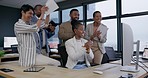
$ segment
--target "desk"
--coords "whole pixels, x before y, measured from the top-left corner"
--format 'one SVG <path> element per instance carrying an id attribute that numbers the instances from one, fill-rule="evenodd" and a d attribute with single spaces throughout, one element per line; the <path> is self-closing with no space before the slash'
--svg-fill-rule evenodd
<path id="1" fill-rule="evenodd" d="M 10 58 L 14 58 L 19 57 L 19 54 L 17 53 L 14 53 L 10 54 L 6 54 L 2 57 L 1 58 L 1 59 Z"/>
<path id="2" fill-rule="evenodd" d="M 120 71 L 121 67 L 120 65 L 116 67 L 103 71 L 103 74 L 102 75 L 96 74 L 93 73 L 93 72 L 97 66 L 84 69 L 80 70 L 73 70 L 59 67 L 51 66 L 43 66 L 46 68 L 39 72 L 23 72 L 24 69 L 28 69 L 25 67 L 20 67 L 16 61 L 11 61 L 13 62 L 3 62 L 0 64 L 0 68 L 7 68 L 12 69 L 15 71 L 13 72 L 6 73 L 2 72 L 0 72 L 17 78 L 117 78 L 128 73 L 129 72 L 124 72 Z M 134 78 L 142 78 L 142 75 L 145 74 L 145 71 L 140 68 L 140 72 L 136 73 L 132 73 L 134 76 Z"/>

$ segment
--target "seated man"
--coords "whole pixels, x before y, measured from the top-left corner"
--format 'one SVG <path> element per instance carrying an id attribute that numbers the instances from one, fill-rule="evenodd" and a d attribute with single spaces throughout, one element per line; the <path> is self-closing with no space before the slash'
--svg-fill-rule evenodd
<path id="1" fill-rule="evenodd" d="M 90 66 L 90 61 L 93 61 L 91 60 L 95 57 L 94 56 L 91 49 L 91 43 L 92 45 L 91 41 L 88 41 L 82 38 L 84 35 L 84 30 L 83 26 L 84 27 L 80 22 L 76 21 L 72 21 L 71 23 L 72 25 L 72 29 L 75 35 L 74 36 L 74 37 L 68 40 L 67 40 L 65 44 L 67 53 L 68 54 L 68 58 L 67 62 L 66 67 L 70 69 L 83 69 Z"/>

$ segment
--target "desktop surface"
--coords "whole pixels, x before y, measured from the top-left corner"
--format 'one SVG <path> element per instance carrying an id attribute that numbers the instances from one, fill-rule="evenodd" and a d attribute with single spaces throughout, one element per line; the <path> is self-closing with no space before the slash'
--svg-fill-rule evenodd
<path id="1" fill-rule="evenodd" d="M 122 75 L 125 75 L 129 73 L 130 72 L 124 72 L 120 71 L 121 67 L 120 65 L 109 69 L 101 71 L 104 73 L 102 75 L 93 73 L 94 70 L 95 72 L 95 68 L 99 67 L 98 66 L 90 67 L 85 69 L 79 70 L 75 70 L 64 68 L 52 66 L 45 66 L 44 65 L 45 69 L 39 72 L 23 72 L 23 70 L 27 69 L 27 67 L 23 67 L 19 66 L 17 61 L 12 61 L 14 62 L 2 62 L 0 66 L 0 68 L 8 68 L 13 70 L 15 71 L 10 73 L 6 73 L 2 72 L 2 73 L 7 74 L 14 77 L 19 78 L 50 78 L 48 77 L 53 78 L 118 78 Z M 140 72 L 136 73 L 132 73 L 134 77 L 135 78 L 137 78 L 146 73 L 145 72 L 144 70 L 140 70 Z"/>

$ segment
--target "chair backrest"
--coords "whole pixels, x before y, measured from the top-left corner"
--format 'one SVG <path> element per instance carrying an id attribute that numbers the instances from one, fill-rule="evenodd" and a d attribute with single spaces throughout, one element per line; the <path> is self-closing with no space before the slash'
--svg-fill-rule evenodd
<path id="1" fill-rule="evenodd" d="M 60 46 L 60 43 L 58 46 L 58 51 L 61 57 L 61 66 L 63 67 L 67 67 L 65 66 L 67 62 L 67 60 L 68 54 L 67 54 L 65 46 Z"/>
<path id="2" fill-rule="evenodd" d="M 110 61 L 110 59 L 115 59 L 116 58 L 116 54 L 113 48 L 114 47 L 105 47 L 106 53 Z"/>
<path id="3" fill-rule="evenodd" d="M 109 63 L 109 58 L 107 54 L 105 54 L 107 53 L 103 54 L 103 56 L 101 64 L 108 63 Z"/>
<path id="4" fill-rule="evenodd" d="M 11 45 L 12 53 L 18 53 L 17 47 L 18 47 L 17 43 L 16 45 Z"/>

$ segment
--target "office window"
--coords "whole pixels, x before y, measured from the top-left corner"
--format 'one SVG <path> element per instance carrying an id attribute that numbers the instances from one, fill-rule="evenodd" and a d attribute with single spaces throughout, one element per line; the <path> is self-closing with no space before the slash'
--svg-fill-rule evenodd
<path id="1" fill-rule="evenodd" d="M 143 51 L 145 47 L 146 48 L 148 44 L 148 36 L 147 32 L 148 33 L 147 29 L 148 21 L 147 23 L 148 18 L 148 15 L 143 15 L 145 16 L 138 16 L 134 17 L 122 18 L 122 22 L 127 24 L 130 25 L 133 31 L 134 39 L 134 41 L 140 40 L 140 51 Z"/>
<path id="2" fill-rule="evenodd" d="M 105 46 L 110 46 L 114 48 L 114 50 L 117 50 L 117 20 L 115 19 L 111 19 L 109 20 L 102 20 L 103 25 L 104 24 L 109 28 L 107 34 L 107 40 L 105 44 Z"/>
<path id="3" fill-rule="evenodd" d="M 89 19 L 93 18 L 93 12 L 96 11 L 100 11 L 101 12 L 103 17 L 116 15 L 116 0 L 107 0 L 105 1 L 99 2 L 87 5 L 87 19 Z"/>
<path id="4" fill-rule="evenodd" d="M 125 14 L 129 13 L 142 12 L 147 11 L 148 9 L 147 4 L 148 6 L 148 0 L 122 0 L 122 13 Z"/>
<path id="5" fill-rule="evenodd" d="M 105 46 L 110 46 L 114 48 L 114 50 L 117 50 L 117 27 L 116 22 L 117 24 L 116 20 L 117 21 L 116 19 L 112 19 L 110 20 L 102 20 L 103 25 L 104 24 L 109 28 L 107 34 L 107 40 L 105 44 Z M 94 22 L 92 20 L 91 22 L 87 22 L 87 24 L 92 23 Z"/>
<path id="6" fill-rule="evenodd" d="M 70 11 L 72 9 L 78 9 L 80 16 L 79 15 L 79 20 L 83 20 L 83 7 L 81 5 L 80 7 L 76 7 L 64 10 L 62 12 L 62 22 L 66 22 L 66 21 L 70 20 L 70 15 L 69 17 Z"/>
<path id="7" fill-rule="evenodd" d="M 54 21 L 55 23 L 59 23 L 59 14 L 58 13 L 60 12 L 56 11 L 50 14 L 50 19 Z"/>

